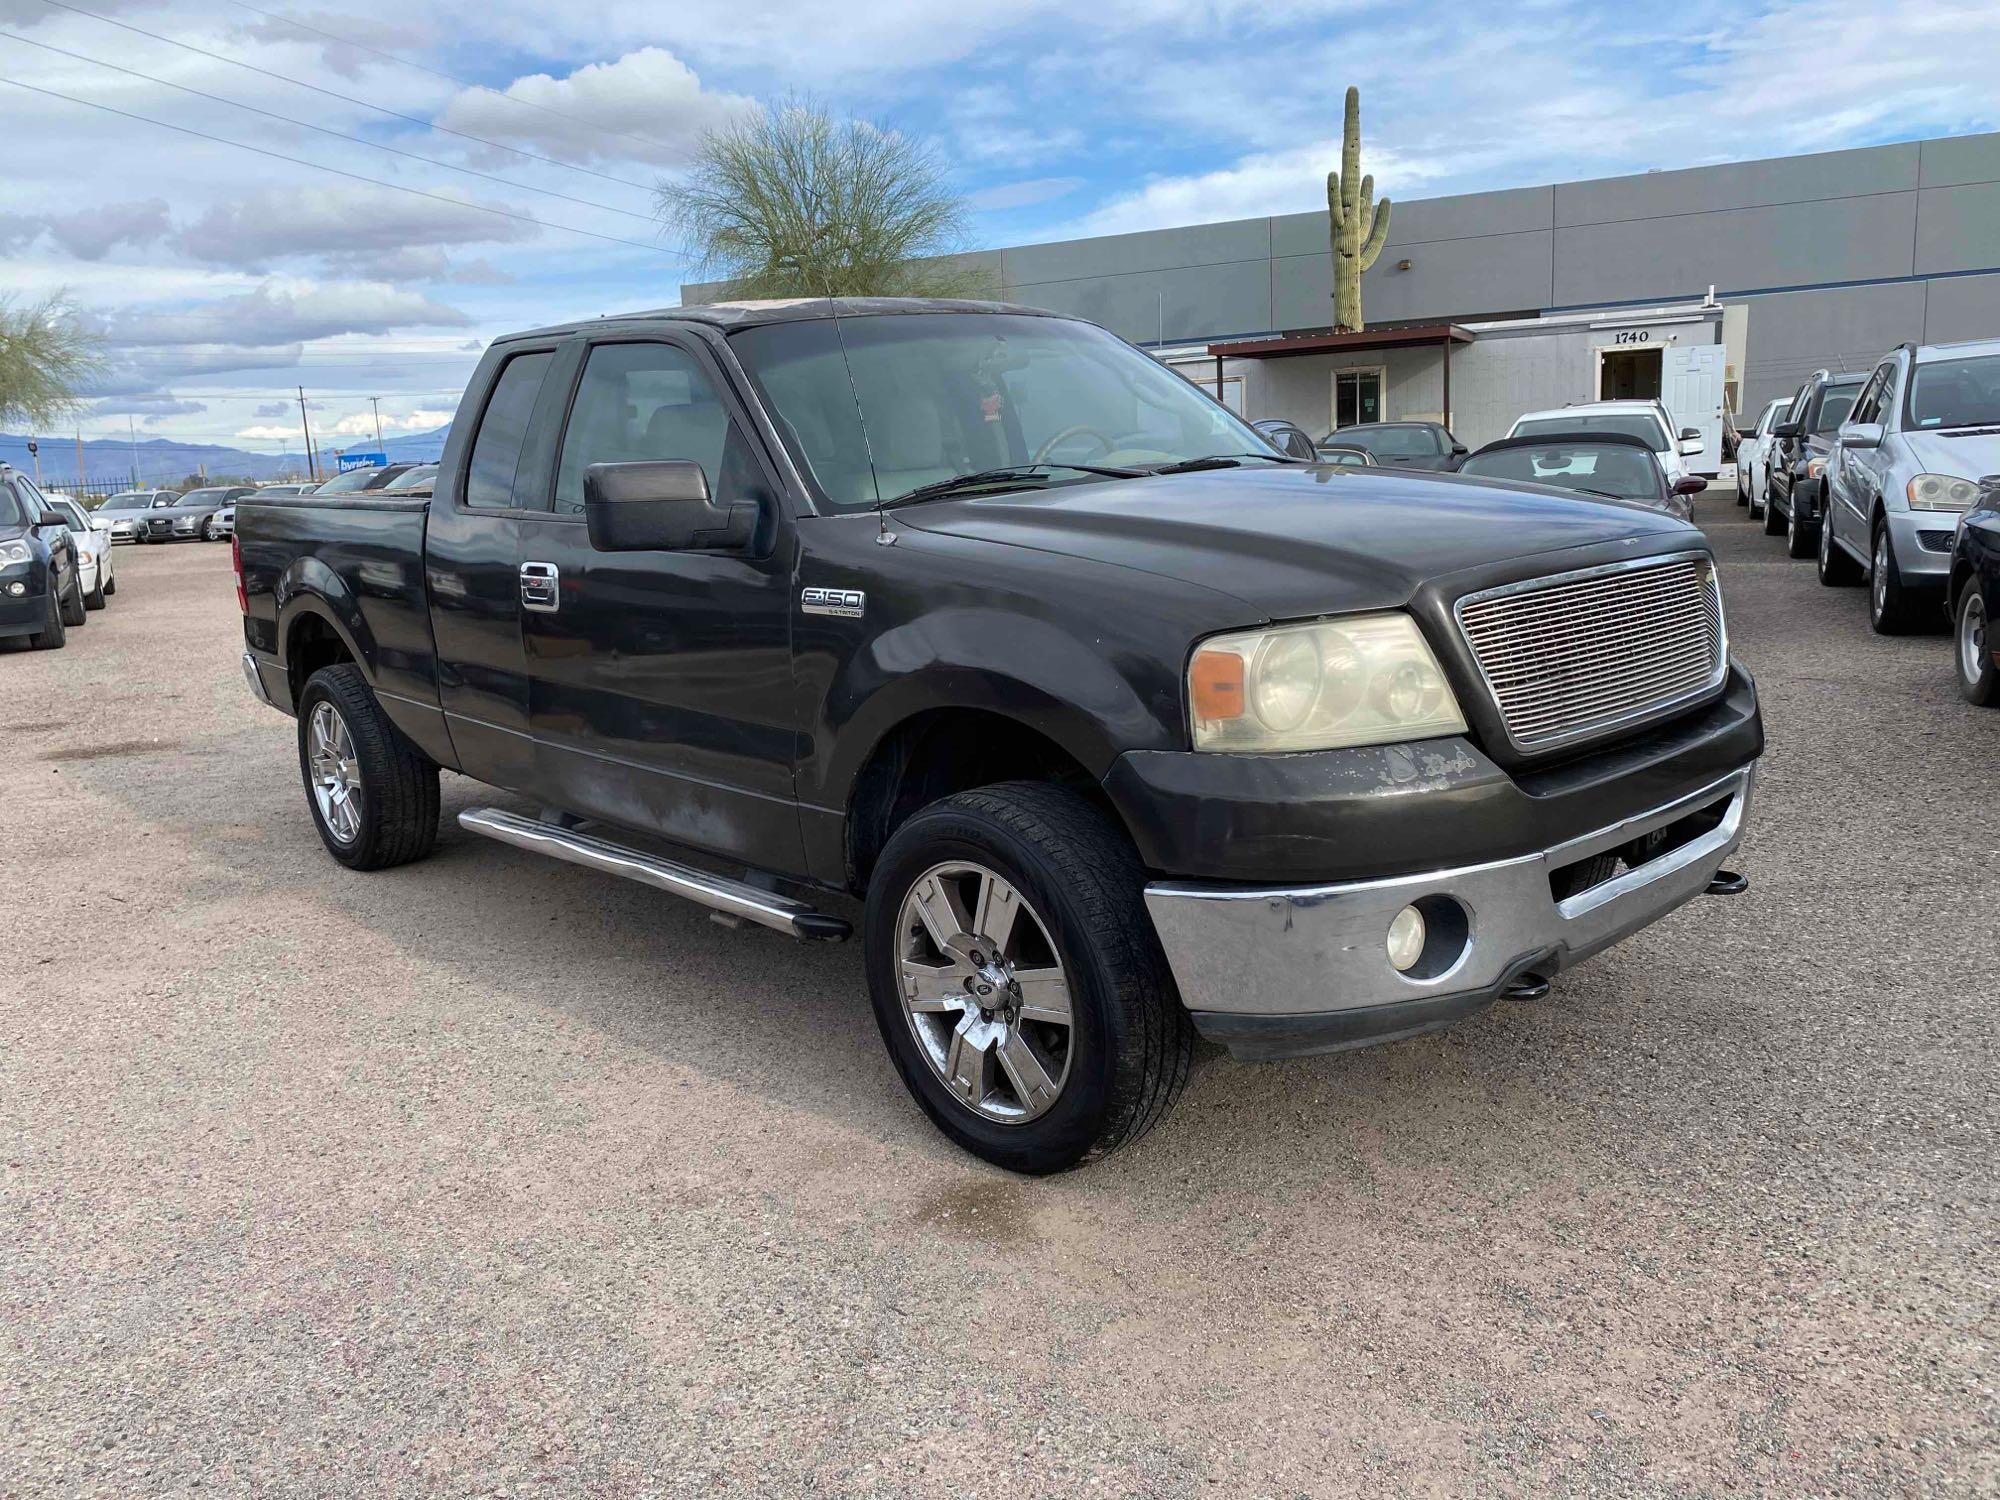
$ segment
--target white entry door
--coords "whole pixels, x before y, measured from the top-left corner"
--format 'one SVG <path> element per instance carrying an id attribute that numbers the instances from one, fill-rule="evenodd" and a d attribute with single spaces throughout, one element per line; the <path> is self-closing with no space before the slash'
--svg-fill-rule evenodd
<path id="1" fill-rule="evenodd" d="M 1698 456 L 1690 455 L 1686 461 L 1691 471 L 1712 476 L 1720 470 L 1726 350 L 1723 344 L 1675 345 L 1663 349 L 1662 376 L 1662 398 L 1678 429 L 1686 426 L 1701 430 L 1704 451 Z"/>

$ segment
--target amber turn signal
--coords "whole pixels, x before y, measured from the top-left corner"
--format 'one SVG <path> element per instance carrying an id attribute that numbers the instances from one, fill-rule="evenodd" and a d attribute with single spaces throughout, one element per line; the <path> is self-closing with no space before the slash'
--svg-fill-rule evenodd
<path id="1" fill-rule="evenodd" d="M 1189 674 L 1193 716 L 1198 720 L 1213 722 L 1241 717 L 1245 708 L 1245 667 L 1243 657 L 1233 652 L 1209 650 L 1198 653 L 1193 660 Z"/>

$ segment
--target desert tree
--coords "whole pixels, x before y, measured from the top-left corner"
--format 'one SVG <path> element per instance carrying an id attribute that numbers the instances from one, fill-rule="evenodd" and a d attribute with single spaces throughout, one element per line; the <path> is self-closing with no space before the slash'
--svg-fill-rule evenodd
<path id="1" fill-rule="evenodd" d="M 101 340 L 81 324 L 65 294 L 57 291 L 33 302 L 18 302 L 13 294 L 0 294 L 0 424 L 46 430 L 75 413 L 81 403 L 81 390 L 102 366 Z"/>
<path id="2" fill-rule="evenodd" d="M 705 134 L 689 171 L 658 188 L 658 213 L 696 265 L 744 297 L 912 295 L 976 295 L 988 289 L 987 279 L 953 255 L 964 247 L 965 211 L 937 154 L 920 140 L 858 120 L 837 120 L 812 100 L 788 99 L 754 115 L 742 116 Z"/>

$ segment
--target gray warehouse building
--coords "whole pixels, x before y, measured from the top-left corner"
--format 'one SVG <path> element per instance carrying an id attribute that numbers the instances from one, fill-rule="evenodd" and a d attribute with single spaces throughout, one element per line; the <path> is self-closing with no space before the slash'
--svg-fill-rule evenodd
<path id="1" fill-rule="evenodd" d="M 1332 339 L 1327 214 L 1312 212 L 1017 247 L 975 254 L 1002 299 L 1082 315 L 1155 352 L 1251 417 L 1285 416 L 1316 433 L 1345 420 L 1443 417 L 1471 444 L 1497 437 L 1520 411 L 1605 396 L 1658 394 L 1685 420 L 1715 434 L 1722 409 L 1756 410 L 1818 368 L 1866 369 L 1892 345 L 2000 335 L 2000 134 L 1986 134 L 1395 203 L 1386 248 L 1363 280 L 1366 333 Z M 723 292 L 713 285 L 684 288 L 689 303 Z"/>

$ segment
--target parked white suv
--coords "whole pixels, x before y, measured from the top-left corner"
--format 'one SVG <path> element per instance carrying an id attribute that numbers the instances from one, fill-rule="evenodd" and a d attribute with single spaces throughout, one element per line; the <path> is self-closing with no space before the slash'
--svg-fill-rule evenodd
<path id="1" fill-rule="evenodd" d="M 1667 409 L 1657 400 L 1612 400 L 1574 404 L 1556 409 L 1529 412 L 1516 419 L 1506 436 L 1511 437 L 1556 433 L 1615 432 L 1643 440 L 1653 450 L 1667 476 L 1669 488 L 1692 472 L 1685 459 L 1702 454 L 1704 445 L 1700 430 L 1690 427 L 1676 431 Z"/>
<path id="2" fill-rule="evenodd" d="M 1772 445 L 1771 429 L 1783 416 L 1791 403 L 1791 396 L 1782 396 L 1769 401 L 1753 431 L 1740 436 L 1735 461 L 1736 473 L 1737 505 L 1748 507 L 1753 518 L 1761 518 L 1767 471 Z"/>

